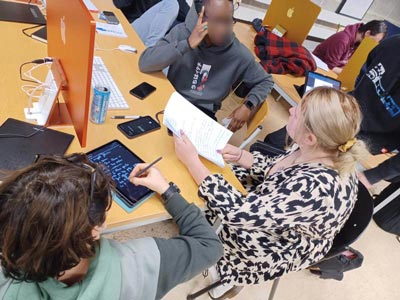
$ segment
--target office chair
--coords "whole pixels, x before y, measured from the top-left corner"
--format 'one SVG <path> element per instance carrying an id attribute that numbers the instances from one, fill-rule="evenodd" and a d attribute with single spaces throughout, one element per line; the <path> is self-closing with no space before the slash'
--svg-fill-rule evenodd
<path id="1" fill-rule="evenodd" d="M 367 189 L 365 188 L 363 184 L 359 183 L 358 187 L 359 189 L 356 203 L 350 216 L 341 230 L 334 239 L 333 244 L 330 250 L 323 260 L 329 259 L 341 254 L 344 251 L 348 249 L 350 245 L 356 241 L 366 229 L 372 218 L 374 206 L 373 200 Z M 280 278 L 274 279 L 273 285 L 270 292 L 268 300 L 273 300 L 279 283 Z"/>
<path id="2" fill-rule="evenodd" d="M 261 132 L 262 128 L 263 128 L 261 124 L 263 123 L 268 113 L 269 109 L 267 98 L 261 105 L 256 112 L 247 125 L 247 131 L 245 140 L 242 143 L 242 144 L 238 147 L 242 149 L 246 147 L 249 143 L 253 141 L 256 136 Z"/>
<path id="3" fill-rule="evenodd" d="M 329 259 L 338 255 L 349 248 L 349 246 L 357 240 L 365 230 L 372 218 L 374 206 L 373 200 L 367 189 L 359 182 L 357 200 L 349 218 L 341 230 L 334 239 L 333 244 L 330 250 L 323 260 Z M 222 284 L 222 281 L 217 281 L 197 292 L 187 296 L 187 300 L 192 300 L 214 288 Z M 273 300 L 281 278 L 276 278 L 273 283 L 268 300 Z"/>
<path id="4" fill-rule="evenodd" d="M 366 36 L 351 57 L 348 62 L 343 68 L 342 72 L 338 75 L 337 80 L 341 81 L 342 85 L 342 89 L 347 92 L 352 91 L 355 86 L 355 82 L 358 75 L 363 64 L 366 62 L 368 55 L 378 44 L 376 41 Z"/>

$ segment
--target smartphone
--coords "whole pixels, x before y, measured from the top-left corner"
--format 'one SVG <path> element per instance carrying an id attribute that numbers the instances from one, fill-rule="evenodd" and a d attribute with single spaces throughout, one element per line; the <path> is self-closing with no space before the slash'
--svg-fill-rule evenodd
<path id="1" fill-rule="evenodd" d="M 159 129 L 161 128 L 160 124 L 151 117 L 149 116 L 143 116 L 143 117 L 133 120 L 119 124 L 117 127 L 127 138 L 131 139 L 145 134 Z"/>
<path id="2" fill-rule="evenodd" d="M 119 23 L 119 21 L 113 12 L 109 11 L 103 11 L 102 13 L 104 17 L 104 20 L 109 24 L 118 25 Z"/>
<path id="3" fill-rule="evenodd" d="M 146 82 L 144 82 L 142 83 L 130 90 L 130 94 L 142 100 L 144 99 L 149 95 L 156 90 L 156 88 L 148 83 Z"/>

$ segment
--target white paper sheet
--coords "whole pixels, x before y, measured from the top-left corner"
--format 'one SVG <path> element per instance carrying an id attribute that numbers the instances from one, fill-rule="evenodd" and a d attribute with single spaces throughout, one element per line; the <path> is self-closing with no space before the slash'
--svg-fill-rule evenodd
<path id="1" fill-rule="evenodd" d="M 99 11 L 97 7 L 96 7 L 92 1 L 88 0 L 83 0 L 84 4 L 85 4 L 89 11 L 96 12 L 98 12 Z"/>
<path id="2" fill-rule="evenodd" d="M 316 63 L 318 68 L 320 68 L 325 71 L 329 71 L 329 68 L 326 63 L 325 63 L 319 58 L 313 54 L 312 55 Z"/>
<path id="3" fill-rule="evenodd" d="M 225 147 L 233 133 L 217 122 L 212 119 L 192 104 L 177 92 L 174 92 L 171 96 L 165 108 L 163 122 L 175 135 L 180 136 L 180 130 L 183 130 L 185 134 L 193 144 L 197 150 L 199 154 L 219 166 L 224 168 L 224 161 L 222 155 L 216 152 Z"/>
<path id="4" fill-rule="evenodd" d="M 96 31 L 100 34 L 123 38 L 126 38 L 127 36 L 121 24 L 116 25 L 98 22 L 96 22 Z"/>

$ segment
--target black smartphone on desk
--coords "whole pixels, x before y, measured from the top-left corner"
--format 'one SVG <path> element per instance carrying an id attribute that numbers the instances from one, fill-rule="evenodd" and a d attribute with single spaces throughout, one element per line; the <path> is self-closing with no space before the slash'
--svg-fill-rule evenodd
<path id="1" fill-rule="evenodd" d="M 108 24 L 117 25 L 119 24 L 119 21 L 113 12 L 109 11 L 102 11 L 102 12 L 104 19 Z"/>
<path id="2" fill-rule="evenodd" d="M 146 82 L 144 82 L 142 83 L 130 90 L 130 94 L 142 100 L 144 99 L 149 95 L 156 90 L 156 88 L 148 83 Z"/>
<path id="3" fill-rule="evenodd" d="M 117 127 L 127 138 L 131 139 L 159 129 L 161 128 L 160 124 L 151 117 L 149 116 L 144 116 L 137 119 L 122 123 L 117 126 Z"/>

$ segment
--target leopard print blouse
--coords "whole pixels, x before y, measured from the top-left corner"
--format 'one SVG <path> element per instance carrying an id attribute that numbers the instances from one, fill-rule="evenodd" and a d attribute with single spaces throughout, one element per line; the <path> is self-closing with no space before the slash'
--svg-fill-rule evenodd
<path id="1" fill-rule="evenodd" d="M 208 176 L 199 187 L 199 195 L 206 200 L 208 209 L 206 215 L 212 225 L 218 216 L 224 226 L 219 236 L 224 246 L 224 254 L 217 264 L 217 269 L 224 283 L 239 285 L 255 284 L 279 277 L 288 272 L 304 269 L 322 259 L 328 252 L 335 236 L 341 229 L 351 213 L 357 197 L 358 181 L 355 174 L 340 179 L 337 171 L 318 163 L 304 163 L 288 167 L 283 170 L 267 175 L 270 168 L 289 154 L 272 158 L 264 156 L 260 153 L 254 152 L 254 161 L 252 167 L 248 170 L 238 166 L 231 166 L 237 177 L 246 188 L 249 194 L 244 195 L 224 179 L 222 175 L 218 174 Z"/>

